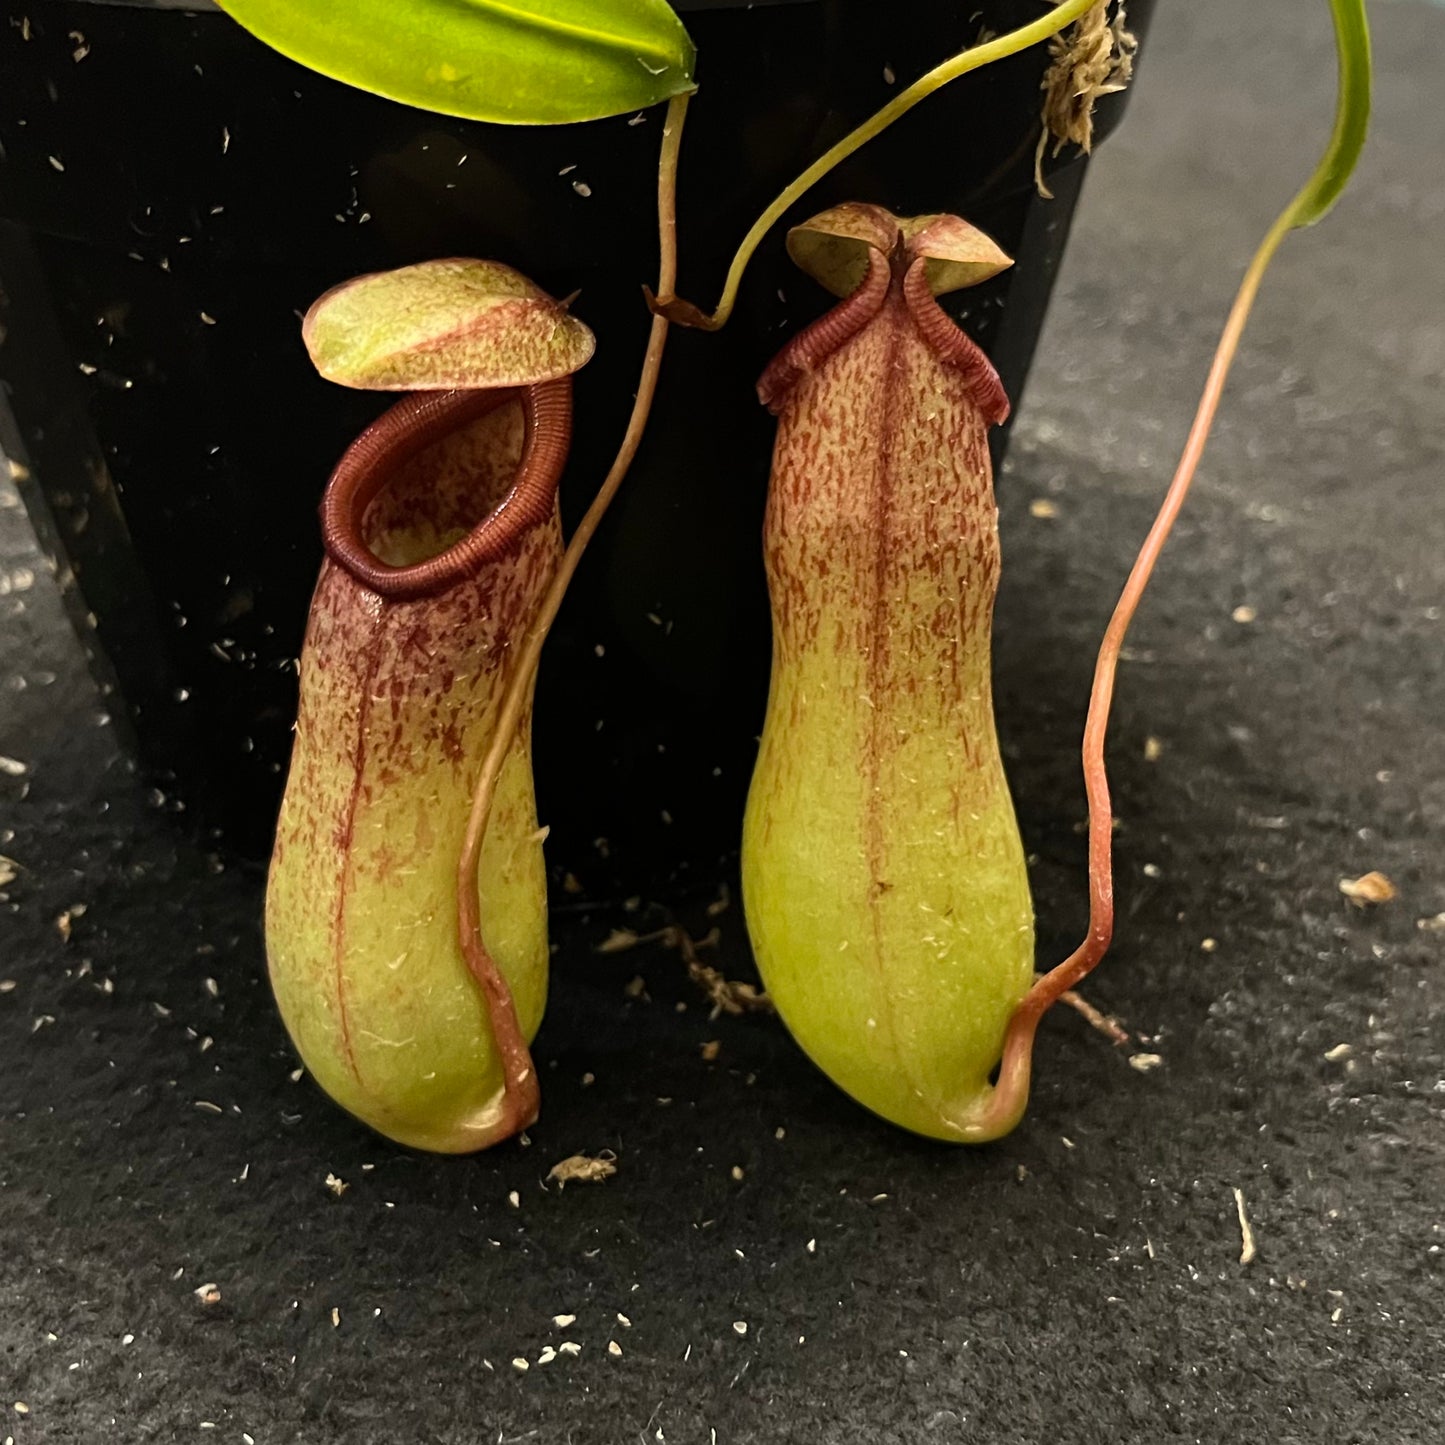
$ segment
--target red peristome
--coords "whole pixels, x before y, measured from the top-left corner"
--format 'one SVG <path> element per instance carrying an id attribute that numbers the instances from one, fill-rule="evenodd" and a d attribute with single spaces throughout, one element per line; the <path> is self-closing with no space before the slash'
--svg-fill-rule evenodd
<path id="1" fill-rule="evenodd" d="M 987 424 L 998 425 L 1008 418 L 1010 407 L 1000 379 L 985 354 L 940 307 L 929 289 L 926 258 L 909 259 L 905 253 L 891 259 L 872 249 L 866 278 L 853 294 L 795 337 L 766 368 L 757 386 L 759 398 L 775 415 L 779 414 L 790 391 L 802 376 L 811 372 L 875 318 L 891 293 L 901 296 L 917 328 L 918 335 L 940 361 L 958 369 Z"/>
<path id="2" fill-rule="evenodd" d="M 879 312 L 888 296 L 891 284 L 891 266 L 880 252 L 873 250 L 870 254 L 869 267 L 863 282 L 853 294 L 800 333 L 777 355 L 765 370 L 757 385 L 758 398 L 775 416 L 780 413 L 791 391 L 801 378 L 813 372 L 825 359 L 858 334 Z"/>
<path id="3" fill-rule="evenodd" d="M 334 471 L 321 505 L 322 538 L 331 559 L 375 593 L 393 599 L 433 596 L 475 575 L 482 567 L 514 550 L 528 531 L 545 522 L 555 506 L 556 490 L 571 435 L 571 381 L 565 380 L 503 390 L 424 393 L 395 405 L 356 439 Z M 521 405 L 525 425 L 523 450 L 512 485 L 481 520 L 468 527 L 466 534 L 437 555 L 399 566 L 380 559 L 362 534 L 369 510 L 398 466 L 448 435 L 513 400 Z M 465 525 L 459 516 L 451 526 Z"/>

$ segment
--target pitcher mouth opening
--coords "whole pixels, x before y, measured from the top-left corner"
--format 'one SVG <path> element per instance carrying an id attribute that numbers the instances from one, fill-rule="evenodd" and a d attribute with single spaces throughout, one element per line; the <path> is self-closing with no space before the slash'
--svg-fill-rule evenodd
<path id="1" fill-rule="evenodd" d="M 475 577 L 481 568 L 515 551 L 527 533 L 551 517 L 571 435 L 571 381 L 565 378 L 514 388 L 419 393 L 402 400 L 379 417 L 346 451 L 327 484 L 320 507 L 323 544 L 332 561 L 369 589 L 389 600 L 409 600 L 438 595 L 460 582 Z M 465 535 L 428 558 L 401 566 L 380 558 L 365 535 L 366 514 L 400 467 L 448 435 L 512 403 L 521 404 L 523 424 L 522 450 L 510 485 L 500 500 Z"/>

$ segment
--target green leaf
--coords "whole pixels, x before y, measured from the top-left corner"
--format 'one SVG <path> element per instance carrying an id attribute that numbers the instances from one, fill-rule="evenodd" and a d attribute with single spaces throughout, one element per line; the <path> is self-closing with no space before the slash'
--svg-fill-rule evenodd
<path id="1" fill-rule="evenodd" d="M 344 0 L 219 0 L 223 8 L 253 34 L 282 53 L 320 73 L 362 89 L 431 111 L 477 120 L 517 124 L 550 124 L 593 119 L 637 110 L 692 90 L 695 52 L 685 28 L 666 0 Z"/>
<path id="2" fill-rule="evenodd" d="M 523 275 L 500 263 L 450 258 L 362 276 L 335 287 L 312 305 L 303 322 L 303 338 L 317 370 L 327 379 L 349 387 L 395 391 L 501 387 L 534 384 L 572 374 L 591 358 L 596 343 L 590 329 Z"/>

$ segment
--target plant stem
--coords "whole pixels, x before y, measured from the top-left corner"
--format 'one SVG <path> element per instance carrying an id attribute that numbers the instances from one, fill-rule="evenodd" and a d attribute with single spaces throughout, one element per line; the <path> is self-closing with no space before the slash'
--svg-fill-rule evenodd
<path id="1" fill-rule="evenodd" d="M 1220 337 L 1182 456 L 1155 519 L 1134 562 L 1099 648 L 1083 738 L 1082 759 L 1089 813 L 1089 865 L 1090 923 L 1085 939 L 1066 960 L 1038 979 L 1012 1016 L 1005 1038 L 997 1084 L 985 1108 L 971 1124 L 977 1138 L 993 1138 L 1007 1132 L 1020 1118 L 1027 1101 L 1034 1036 L 1041 1016 L 1097 966 L 1107 951 L 1113 933 L 1112 818 L 1105 754 L 1106 735 L 1120 654 L 1127 631 L 1193 481 L 1214 420 L 1233 359 L 1265 273 L 1288 232 L 1321 219 L 1340 194 L 1363 146 L 1370 105 L 1369 40 L 1362 0 L 1331 0 L 1339 60 L 1339 91 L 1334 129 L 1327 150 L 1307 183 L 1272 224 L 1248 265 Z"/>
<path id="2" fill-rule="evenodd" d="M 990 63 L 1011 56 L 1057 34 L 1089 10 L 1096 0 L 1066 0 L 1032 23 L 961 52 L 924 74 L 876 113 L 827 150 L 780 193 L 749 230 L 731 262 L 718 306 L 710 315 L 674 296 L 670 285 L 660 285 L 653 307 L 678 323 L 710 331 L 720 329 L 732 314 L 744 272 L 761 241 L 787 210 L 821 178 L 929 96 L 954 79 Z"/>
<path id="3" fill-rule="evenodd" d="M 655 392 L 669 323 L 663 316 L 653 315 L 633 409 L 615 460 L 569 543 L 549 587 L 524 636 L 506 683 L 493 738 L 478 774 L 458 869 L 458 936 L 467 964 L 485 996 L 505 1076 L 504 1116 L 495 1138 L 499 1140 L 535 1121 L 541 1099 L 532 1060 L 519 1026 L 509 987 L 485 947 L 480 930 L 477 889 L 480 854 L 502 768 L 530 698 L 542 647 L 581 559 L 626 474 L 641 442 Z M 678 158 L 688 95 L 673 97 L 666 112 L 658 176 L 659 292 L 670 293 L 675 282 L 677 254 L 675 202 Z"/>

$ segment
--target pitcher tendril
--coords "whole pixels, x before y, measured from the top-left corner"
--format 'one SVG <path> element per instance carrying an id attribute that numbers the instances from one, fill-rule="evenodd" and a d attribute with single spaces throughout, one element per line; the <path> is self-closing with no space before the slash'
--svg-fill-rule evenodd
<path id="1" fill-rule="evenodd" d="M 1113 935 L 1112 816 L 1104 748 L 1118 664 L 1125 636 L 1196 474 L 1240 340 L 1268 265 L 1289 232 L 1320 221 L 1342 193 L 1364 144 L 1370 111 L 1371 74 L 1369 34 L 1362 0 L 1331 0 L 1339 65 L 1338 97 L 1332 138 L 1311 177 L 1272 224 L 1247 267 L 1220 338 L 1180 462 L 1115 607 L 1098 654 L 1083 739 L 1082 758 L 1089 810 L 1089 872 L 1090 920 L 1086 937 L 1073 953 L 1036 983 L 1010 1020 L 995 1090 L 986 1117 L 979 1121 L 981 1133 L 993 1138 L 1016 1125 L 1027 1103 L 1034 1036 L 1041 1016 L 1098 965 L 1106 953 Z"/>
<path id="2" fill-rule="evenodd" d="M 532 690 L 542 647 L 584 553 L 626 475 L 642 439 L 654 397 L 668 329 L 667 319 L 653 316 L 632 413 L 613 464 L 575 532 L 524 637 L 508 677 L 492 743 L 477 774 L 466 833 L 458 864 L 458 934 L 469 966 L 504 1021 L 510 1004 L 506 983 L 485 949 L 475 908 L 477 870 L 501 771 Z M 658 176 L 659 290 L 671 290 L 676 274 L 676 169 L 689 96 L 681 95 L 668 102 Z M 524 1042 L 505 1051 L 507 1094 L 518 1102 L 514 1111 L 520 1129 L 536 1117 L 537 1077 Z"/>
<path id="3" fill-rule="evenodd" d="M 780 193 L 749 230 L 732 260 L 717 308 L 710 314 L 672 293 L 671 287 L 661 285 L 651 303 L 655 312 L 679 324 L 710 331 L 719 330 L 732 315 L 745 270 L 761 242 L 792 205 L 828 173 L 947 83 L 986 65 L 1021 52 L 1056 35 L 1088 12 L 1097 0 L 1066 0 L 1032 23 L 961 52 L 932 69 L 820 156 Z"/>

